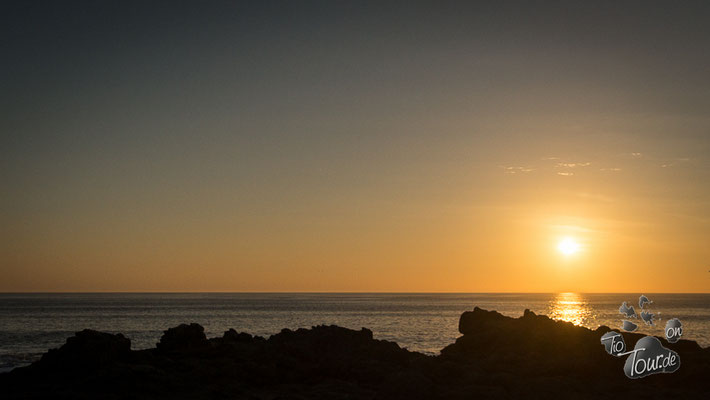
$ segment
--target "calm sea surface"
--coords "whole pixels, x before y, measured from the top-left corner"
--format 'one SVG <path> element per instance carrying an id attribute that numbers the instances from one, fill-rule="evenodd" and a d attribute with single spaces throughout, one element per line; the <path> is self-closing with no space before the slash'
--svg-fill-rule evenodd
<path id="1" fill-rule="evenodd" d="M 355 329 L 366 327 L 372 330 L 376 338 L 394 341 L 411 350 L 435 354 L 458 337 L 458 319 L 461 313 L 477 306 L 515 317 L 520 316 L 526 308 L 548 316 L 592 328 L 602 325 L 620 327 L 622 317 L 617 311 L 623 300 L 638 309 L 638 294 L 349 294 L 219 293 L 144 293 L 98 294 L 0 294 L 0 372 L 35 360 L 48 349 L 58 347 L 77 331 L 87 328 L 109 332 L 122 333 L 132 339 L 132 349 L 153 348 L 164 330 L 182 323 L 197 322 L 204 326 L 208 337 L 220 336 L 229 328 L 267 337 L 285 328 L 309 327 L 320 324 L 333 324 Z M 641 325 L 639 333 L 662 336 L 666 320 L 675 317 L 682 321 L 684 329 L 683 338 L 697 341 L 704 347 L 710 346 L 710 294 L 646 294 L 654 303 L 647 307 L 661 318 L 655 327 Z"/>

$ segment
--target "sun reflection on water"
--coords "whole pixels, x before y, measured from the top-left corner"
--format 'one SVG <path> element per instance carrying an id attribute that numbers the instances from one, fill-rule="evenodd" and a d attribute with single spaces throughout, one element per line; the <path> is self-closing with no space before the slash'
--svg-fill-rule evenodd
<path id="1" fill-rule="evenodd" d="M 559 293 L 556 297 L 550 304 L 548 314 L 550 318 L 557 320 L 569 322 L 573 323 L 575 325 L 587 325 L 593 317 L 593 314 L 589 305 L 578 293 Z"/>

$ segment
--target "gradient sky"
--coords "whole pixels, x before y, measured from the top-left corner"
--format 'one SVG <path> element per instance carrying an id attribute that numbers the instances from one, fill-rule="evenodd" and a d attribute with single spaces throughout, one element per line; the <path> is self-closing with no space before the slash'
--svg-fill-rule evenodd
<path id="1" fill-rule="evenodd" d="M 458 3 L 372 2 L 279 3 L 185 2 L 20 2 L 4 6 L 0 18 L 2 61 L 0 68 L 0 291 L 220 291 L 709 292 L 710 282 L 710 2 L 518 2 Z M 572 237 L 583 246 L 580 253 L 565 257 L 555 249 L 562 237 Z"/>

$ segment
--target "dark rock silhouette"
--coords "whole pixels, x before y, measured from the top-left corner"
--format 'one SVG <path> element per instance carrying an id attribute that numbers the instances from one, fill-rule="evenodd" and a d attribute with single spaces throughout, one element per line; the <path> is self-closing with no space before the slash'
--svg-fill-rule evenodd
<path id="1" fill-rule="evenodd" d="M 590 330 L 526 311 L 521 318 L 508 318 L 496 312 L 476 308 L 461 315 L 459 326 L 462 336 L 435 357 L 408 351 L 391 342 L 375 339 L 369 329 L 352 330 L 334 326 L 317 326 L 310 329 L 283 330 L 267 339 L 230 329 L 221 337 L 207 339 L 201 326 L 196 324 L 182 325 L 167 330 L 155 349 L 131 351 L 129 340 L 122 336 L 86 330 L 78 333 L 59 349 L 51 350 L 37 363 L 0 375 L 0 397 L 7 399 L 34 398 L 101 399 L 191 399 L 214 398 L 248 399 L 419 399 L 556 398 L 562 396 L 574 398 L 636 397 L 643 398 L 709 398 L 710 349 L 703 349 L 694 342 L 682 340 L 672 344 L 660 338 L 662 345 L 678 353 L 684 366 L 672 374 L 661 374 L 633 380 L 626 378 L 623 371 L 625 357 L 609 357 L 600 341 L 602 335 L 613 330 L 606 327 Z M 620 332 L 629 347 L 644 335 Z"/>
<path id="2" fill-rule="evenodd" d="M 182 324 L 174 328 L 170 328 L 165 331 L 159 342 L 156 346 L 159 351 L 167 352 L 206 347 L 208 345 L 208 341 L 204 332 L 204 328 L 195 322 L 190 324 Z"/>
<path id="3" fill-rule="evenodd" d="M 68 338 L 65 345 L 58 349 L 52 349 L 43 355 L 38 365 L 45 366 L 49 368 L 57 367 L 62 368 L 96 368 L 119 361 L 126 360 L 130 357 L 130 340 L 121 334 L 112 334 L 87 329 L 76 333 L 75 336 Z"/>

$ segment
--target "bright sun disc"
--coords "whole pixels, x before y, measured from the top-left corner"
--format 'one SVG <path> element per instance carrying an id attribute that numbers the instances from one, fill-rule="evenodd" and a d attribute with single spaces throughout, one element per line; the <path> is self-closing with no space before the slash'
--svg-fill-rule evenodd
<path id="1" fill-rule="evenodd" d="M 565 238 L 559 242 L 557 247 L 560 252 L 565 255 L 571 255 L 576 253 L 580 250 L 580 246 L 577 242 L 570 238 Z"/>

